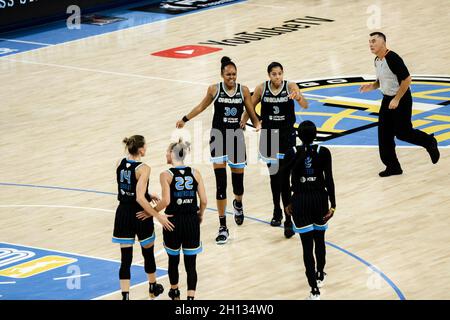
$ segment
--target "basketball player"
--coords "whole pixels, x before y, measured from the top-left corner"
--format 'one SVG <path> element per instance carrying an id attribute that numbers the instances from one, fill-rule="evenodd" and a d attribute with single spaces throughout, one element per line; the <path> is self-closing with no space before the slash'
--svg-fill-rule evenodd
<path id="1" fill-rule="evenodd" d="M 168 217 L 155 211 L 149 203 L 152 199 L 148 192 L 148 187 L 150 171 L 150 167 L 141 162 L 141 157 L 145 156 L 147 146 L 144 137 L 139 135 L 135 135 L 123 140 L 129 155 L 121 160 L 118 164 L 116 171 L 118 190 L 118 200 L 120 202 L 116 211 L 112 242 L 120 244 L 121 252 L 121 264 L 119 272 L 120 283 L 123 300 L 129 300 L 130 274 L 133 252 L 133 246 L 136 234 L 140 243 L 144 260 L 144 269 L 148 276 L 149 284 L 149 294 L 152 299 L 161 294 L 164 290 L 161 284 L 156 284 L 156 268 L 153 245 L 155 239 L 153 218 L 142 221 L 137 218 L 136 214 L 143 210 L 153 217 L 156 217 L 161 224 L 165 229 L 172 230 L 173 225 L 168 219 Z M 154 195 L 154 199 L 158 198 Z"/>
<path id="2" fill-rule="evenodd" d="M 296 120 L 294 99 L 298 102 L 303 109 L 308 108 L 308 102 L 302 95 L 297 84 L 293 82 L 289 82 L 283 79 L 283 66 L 277 62 L 272 62 L 267 69 L 269 80 L 257 86 L 252 96 L 252 103 L 255 108 L 261 101 L 261 117 L 262 129 L 260 137 L 259 155 L 262 160 L 267 163 L 269 169 L 271 190 L 274 208 L 271 222 L 271 226 L 280 226 L 282 218 L 282 211 L 280 207 L 280 193 L 284 208 L 288 206 L 291 196 L 289 188 L 289 175 L 279 170 L 284 161 L 285 152 L 295 146 L 296 142 L 296 134 L 294 126 Z M 285 238 L 289 238 L 293 236 L 291 216 L 285 214 L 284 231 Z"/>
<path id="3" fill-rule="evenodd" d="M 440 153 L 438 149 L 438 144 L 433 134 L 429 135 L 422 131 L 413 128 L 411 123 L 412 107 L 412 97 L 410 89 L 411 77 L 408 70 L 400 56 L 386 47 L 386 36 L 380 32 L 374 32 L 370 34 L 369 44 L 371 52 L 376 55 L 374 63 L 376 68 L 377 80 L 369 84 L 365 84 L 360 87 L 360 92 L 368 92 L 379 88 L 383 94 L 379 115 L 378 128 L 379 152 L 381 160 L 386 167 L 386 169 L 378 173 L 380 177 L 386 177 L 394 175 L 401 175 L 403 172 L 395 151 L 395 137 L 406 142 L 424 147 L 429 154 L 433 164 L 437 163 L 440 157 Z"/>
<path id="4" fill-rule="evenodd" d="M 219 231 L 216 240 L 216 244 L 225 244 L 229 236 L 226 220 L 225 212 L 227 201 L 226 195 L 227 187 L 227 180 L 226 163 L 231 167 L 233 192 L 235 197 L 233 203 L 235 223 L 240 226 L 244 220 L 242 200 L 244 192 L 244 169 L 246 165 L 246 149 L 243 129 L 246 123 L 241 120 L 245 108 L 258 132 L 260 128 L 260 124 L 252 106 L 250 91 L 247 87 L 236 82 L 237 74 L 237 66 L 227 57 L 222 57 L 221 62 L 221 75 L 224 81 L 208 87 L 206 95 L 201 102 L 180 120 L 176 124 L 176 128 L 182 128 L 186 123 L 205 110 L 210 104 L 214 102 L 214 113 L 211 132 L 210 147 L 216 182 L 216 196 L 220 225 Z"/>
<path id="5" fill-rule="evenodd" d="M 317 133 L 314 123 L 310 121 L 303 121 L 298 128 L 298 135 L 303 145 L 294 147 L 287 157 L 287 169 L 290 173 L 293 195 L 287 212 L 292 214 L 294 224 L 293 228 L 295 232 L 300 234 L 303 250 L 303 256 L 307 279 L 311 289 L 311 293 L 308 299 L 319 300 L 320 296 L 319 288 L 323 286 L 326 275 L 324 271 L 325 263 L 325 231 L 328 227 L 327 221 L 333 216 L 336 209 L 335 190 L 332 172 L 332 163 L 330 150 L 325 147 L 318 145 L 312 145 Z"/>
<path id="6" fill-rule="evenodd" d="M 193 301 L 197 283 L 196 260 L 196 255 L 202 251 L 200 239 L 200 226 L 207 203 L 206 194 L 202 178 L 199 171 L 184 165 L 184 159 L 189 150 L 189 143 L 184 142 L 180 139 L 178 142 L 170 144 L 166 154 L 167 163 L 173 166 L 160 174 L 160 179 L 162 190 L 162 198 L 155 208 L 155 210 L 159 211 L 165 208 L 165 213 L 171 217 L 170 220 L 175 227 L 174 231 L 163 230 L 164 241 L 164 245 L 168 254 L 169 262 L 168 272 L 171 286 L 169 297 L 173 300 L 180 300 L 180 292 L 178 288 L 179 278 L 178 266 L 179 264 L 181 247 L 183 251 L 185 268 L 187 275 L 187 299 Z M 197 205 L 197 195 L 199 196 L 200 202 L 200 209 Z M 145 213 L 137 216 L 144 218 Z"/>

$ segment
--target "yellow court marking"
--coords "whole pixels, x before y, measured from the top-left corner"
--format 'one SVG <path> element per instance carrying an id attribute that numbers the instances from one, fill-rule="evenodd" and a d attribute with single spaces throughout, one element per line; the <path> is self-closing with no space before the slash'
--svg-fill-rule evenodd
<path id="1" fill-rule="evenodd" d="M 435 120 L 437 121 L 450 122 L 450 116 L 442 115 L 430 115 L 432 116 L 427 116 L 426 119 Z"/>
<path id="2" fill-rule="evenodd" d="M 440 125 L 436 125 L 427 127 L 422 129 L 422 131 L 423 131 L 430 134 L 430 133 L 434 133 L 440 131 L 448 129 L 450 129 L 450 124 L 442 124 Z"/>
<path id="3" fill-rule="evenodd" d="M 314 91 L 315 90 L 331 88 L 339 87 L 356 86 L 373 82 L 373 80 L 369 80 L 367 81 L 361 82 L 343 83 L 326 85 L 304 88 L 300 88 L 302 92 Z M 442 82 L 435 82 L 429 83 L 431 82 L 416 81 L 412 81 L 412 84 L 419 84 L 430 85 L 445 86 L 450 87 L 450 83 Z M 313 82 L 315 81 L 310 81 L 308 82 L 302 82 L 305 83 Z"/>
<path id="4" fill-rule="evenodd" d="M 55 256 L 50 255 L 43 257 L 37 259 L 20 264 L 4 269 L 0 271 L 0 276 L 15 278 L 27 278 L 31 276 L 52 270 L 60 267 L 66 265 L 73 263 L 77 261 L 77 259 L 60 256 Z"/>
<path id="5" fill-rule="evenodd" d="M 445 141 L 450 139 L 450 132 L 445 132 L 447 133 L 440 134 L 435 136 L 435 137 L 438 143 L 439 142 Z"/>
<path id="6" fill-rule="evenodd" d="M 450 97 L 440 96 L 432 96 L 432 94 L 446 92 L 450 92 L 450 88 L 446 88 L 444 89 L 439 89 L 423 91 L 415 92 L 411 95 L 414 97 L 433 100 L 441 100 L 445 101 L 450 100 Z"/>
<path id="7" fill-rule="evenodd" d="M 422 120 L 423 119 L 420 119 L 412 121 L 412 125 L 414 128 L 417 127 L 425 125 L 432 123 L 432 121 Z"/>
<path id="8" fill-rule="evenodd" d="M 297 112 L 294 114 L 298 115 L 302 115 L 321 116 L 327 116 L 332 117 L 339 114 L 335 113 L 321 112 L 316 112 L 300 111 L 302 112 Z M 367 121 L 376 122 L 378 121 L 377 118 L 375 118 L 364 116 L 356 115 L 350 114 L 352 115 L 349 115 L 345 118 L 360 120 Z M 347 109 L 350 110 L 352 109 Z"/>

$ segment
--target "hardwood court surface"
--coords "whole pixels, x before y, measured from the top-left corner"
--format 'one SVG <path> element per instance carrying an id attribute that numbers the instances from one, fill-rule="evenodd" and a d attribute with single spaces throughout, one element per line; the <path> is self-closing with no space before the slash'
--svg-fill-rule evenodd
<path id="1" fill-rule="evenodd" d="M 171 138 L 177 136 L 174 124 L 203 98 L 208 84 L 220 81 L 220 57 L 229 55 L 238 65 L 238 81 L 252 89 L 267 78 L 266 67 L 272 61 L 279 61 L 285 66 L 285 79 L 296 80 L 374 74 L 373 58 L 368 47 L 368 7 L 375 3 L 381 10 L 381 30 L 387 34 L 389 47 L 402 56 L 412 74 L 445 75 L 450 73 L 448 22 L 450 15 L 443 0 L 417 1 L 354 1 L 282 1 L 251 0 L 244 2 L 86 39 L 23 53 L 0 59 L 0 136 L 0 152 L 3 163 L 0 182 L 116 192 L 114 164 L 123 154 L 122 139 L 133 134 L 143 134 L 148 140 L 148 154 L 144 160 L 152 167 L 150 189 L 160 193 L 158 174 L 166 168 L 165 151 Z M 450 299 L 450 244 L 449 149 L 442 146 L 440 163 L 432 165 L 425 150 L 414 148 L 396 148 L 404 171 L 404 175 L 381 179 L 377 173 L 383 169 L 375 147 L 331 147 L 337 196 L 337 210 L 326 236 L 326 240 L 368 262 L 389 278 L 394 287 L 359 260 L 331 245 L 327 246 L 327 284 L 322 293 L 322 299 L 398 299 L 397 286 L 407 299 Z M 197 299 L 303 299 L 309 292 L 305 275 L 299 238 L 285 239 L 281 230 L 248 218 L 241 227 L 236 226 L 231 215 L 227 217 L 230 233 L 229 243 L 219 247 L 214 240 L 218 226 L 217 212 L 207 209 L 202 226 L 203 253 L 198 256 L 198 278 Z M 116 204 L 115 196 L 52 189 L 10 186 L 0 186 L 0 241 L 120 260 L 118 245 L 110 243 Z M 151 56 L 152 52 L 208 40 L 232 39 L 236 33 L 280 26 L 285 20 L 313 16 L 335 20 L 306 29 L 246 44 L 224 47 L 220 52 L 192 59 L 167 59 Z M 264 164 L 252 162 L 245 171 L 244 209 L 247 216 L 270 222 L 272 208 L 269 181 Z M 215 209 L 215 182 L 212 167 L 208 161 L 207 140 L 212 114 L 212 107 L 185 126 L 193 137 L 195 128 L 202 138 L 195 140 L 191 164 L 201 171 L 207 187 L 208 208 Z M 158 267 L 167 268 L 167 255 L 163 252 L 161 228 L 157 225 L 155 249 Z M 146 299 L 147 284 L 132 288 L 131 299 Z M 180 277 L 182 299 L 186 294 L 184 266 L 180 263 Z M 160 280 L 167 290 L 161 299 L 166 299 L 170 281 L 166 277 Z M 143 262 L 135 244 L 134 262 Z M 254 144 L 248 148 L 249 156 L 255 158 L 256 148 Z M 246 136 L 255 142 L 256 134 L 249 128 Z M 120 299 L 119 292 L 103 299 Z M 231 200 L 231 179 L 229 175 L 228 195 Z"/>

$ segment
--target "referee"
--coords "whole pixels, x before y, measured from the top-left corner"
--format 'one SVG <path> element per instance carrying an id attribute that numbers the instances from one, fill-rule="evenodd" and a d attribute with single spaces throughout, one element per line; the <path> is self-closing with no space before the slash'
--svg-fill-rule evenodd
<path id="1" fill-rule="evenodd" d="M 380 32 L 374 32 L 370 34 L 369 44 L 371 52 L 376 55 L 374 63 L 376 70 L 377 80 L 369 84 L 365 84 L 360 87 L 360 92 L 368 92 L 379 88 L 383 94 L 383 97 L 379 113 L 378 130 L 379 151 L 381 160 L 387 168 L 379 173 L 379 177 L 387 177 L 393 175 L 399 175 L 403 173 L 401 166 L 397 158 L 395 150 L 395 137 L 406 142 L 424 147 L 430 155 L 433 164 L 438 162 L 440 155 L 437 142 L 433 134 L 429 135 L 422 131 L 413 128 L 411 123 L 412 107 L 412 99 L 411 92 L 409 87 L 411 83 L 411 76 L 401 57 L 397 54 L 386 47 L 386 36 Z"/>

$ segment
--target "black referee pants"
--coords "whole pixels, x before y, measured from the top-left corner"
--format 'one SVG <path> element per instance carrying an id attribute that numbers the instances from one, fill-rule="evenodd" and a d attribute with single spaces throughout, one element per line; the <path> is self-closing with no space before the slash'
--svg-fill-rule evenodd
<path id="1" fill-rule="evenodd" d="M 424 147 L 425 148 L 431 146 L 432 141 L 432 137 L 426 133 L 417 129 L 413 129 L 411 121 L 412 109 L 412 99 L 411 92 L 408 90 L 401 99 L 397 108 L 395 109 L 389 109 L 389 103 L 395 97 L 391 96 L 384 96 L 382 102 L 379 114 L 378 129 L 378 133 L 379 151 L 381 160 L 386 167 L 390 169 L 397 169 L 401 168 L 400 164 L 397 158 L 395 150 L 395 137 L 406 142 Z"/>

